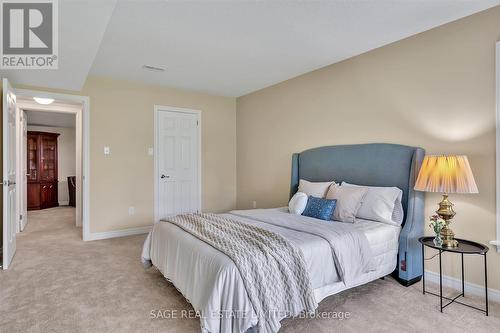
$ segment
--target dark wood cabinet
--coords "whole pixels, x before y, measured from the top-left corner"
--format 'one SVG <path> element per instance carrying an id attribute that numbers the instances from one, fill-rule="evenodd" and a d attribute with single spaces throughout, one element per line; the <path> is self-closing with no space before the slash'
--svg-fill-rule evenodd
<path id="1" fill-rule="evenodd" d="M 27 192 L 28 210 L 33 210 L 54 207 L 58 206 L 58 171 L 57 166 L 58 162 L 57 151 L 57 138 L 60 134 L 34 131 L 28 131 L 27 136 L 27 168 L 28 172 L 27 179 Z"/>
<path id="2" fill-rule="evenodd" d="M 27 206 L 28 210 L 40 209 L 41 208 L 40 201 L 41 197 L 40 192 L 40 184 L 38 183 L 29 183 L 28 181 L 27 188 L 27 200 L 28 204 Z"/>

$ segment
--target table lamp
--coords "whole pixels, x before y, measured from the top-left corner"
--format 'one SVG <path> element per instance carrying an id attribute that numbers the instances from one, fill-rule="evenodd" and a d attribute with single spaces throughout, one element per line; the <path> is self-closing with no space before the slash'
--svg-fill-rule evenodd
<path id="1" fill-rule="evenodd" d="M 448 194 L 453 193 L 478 193 L 478 189 L 473 176 L 467 157 L 462 155 L 438 156 L 429 155 L 424 158 L 414 189 L 419 191 L 443 193 L 443 199 L 439 204 L 439 209 L 435 212 L 445 221 L 445 225 L 441 231 L 441 237 L 443 240 L 443 247 L 457 247 L 458 243 L 454 238 L 454 234 L 449 225 L 455 214 L 452 203 L 448 199 Z"/>

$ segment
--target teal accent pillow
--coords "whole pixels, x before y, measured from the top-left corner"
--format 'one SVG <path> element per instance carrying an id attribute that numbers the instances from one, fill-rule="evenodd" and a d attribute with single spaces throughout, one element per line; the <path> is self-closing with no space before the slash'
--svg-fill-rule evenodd
<path id="1" fill-rule="evenodd" d="M 325 199 L 309 196 L 307 204 L 305 209 L 302 215 L 328 221 L 332 220 L 332 216 L 335 209 L 337 200 L 335 199 Z"/>

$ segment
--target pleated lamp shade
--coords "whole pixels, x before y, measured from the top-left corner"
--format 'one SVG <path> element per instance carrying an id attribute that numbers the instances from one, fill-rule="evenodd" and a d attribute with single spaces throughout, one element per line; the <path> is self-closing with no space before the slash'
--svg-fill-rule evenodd
<path id="1" fill-rule="evenodd" d="M 424 158 L 414 189 L 420 191 L 430 192 L 451 193 L 478 193 L 478 189 L 471 169 L 467 157 L 463 155 L 442 156 L 433 156 L 429 155 Z"/>

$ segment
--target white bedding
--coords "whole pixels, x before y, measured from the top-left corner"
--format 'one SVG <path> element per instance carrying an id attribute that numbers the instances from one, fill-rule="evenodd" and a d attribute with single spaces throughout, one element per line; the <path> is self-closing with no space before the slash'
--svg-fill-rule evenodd
<path id="1" fill-rule="evenodd" d="M 224 254 L 172 224 L 160 222 L 156 224 L 145 243 L 143 251 L 143 260 L 150 260 L 176 287 L 192 305 L 195 310 L 204 315 L 200 319 L 203 332 L 243 332 L 256 325 L 257 320 L 238 270 L 233 262 Z M 345 285 L 335 267 L 330 244 L 324 239 L 314 235 L 242 217 L 246 211 L 233 211 L 231 216 L 245 219 L 249 222 L 282 235 L 302 250 L 311 279 L 317 303 L 328 296 L 354 286 L 368 282 L 391 273 L 396 267 L 400 227 L 366 220 L 358 220 L 353 226 L 362 231 L 366 237 L 372 254 L 375 269 L 357 276 Z M 255 210 L 259 213 L 290 216 L 286 207 L 269 210 Z M 295 218 L 312 219 L 295 215 Z"/>

